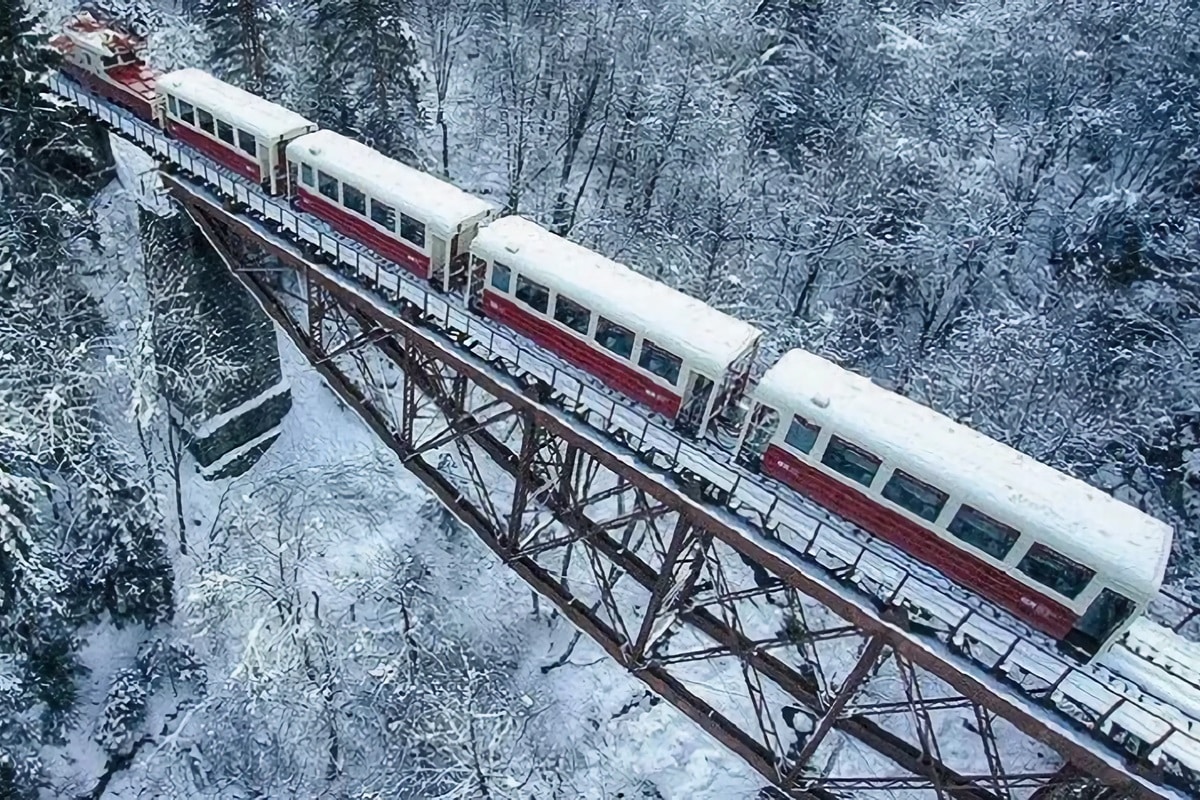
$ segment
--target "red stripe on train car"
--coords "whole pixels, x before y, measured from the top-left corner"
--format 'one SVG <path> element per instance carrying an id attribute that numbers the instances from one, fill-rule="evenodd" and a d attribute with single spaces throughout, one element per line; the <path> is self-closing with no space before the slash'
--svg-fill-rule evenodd
<path id="1" fill-rule="evenodd" d="M 505 324 L 603 381 L 606 385 L 672 419 L 677 415 L 683 399 L 615 358 L 585 344 L 575 337 L 565 333 L 549 322 L 535 316 L 508 299 L 489 291 L 484 291 L 483 309 L 488 316 Z"/>
<path id="2" fill-rule="evenodd" d="M 260 170 L 257 161 L 251 159 L 242 153 L 173 120 L 168 120 L 168 130 L 174 136 L 198 149 L 219 163 L 239 174 L 257 183 L 261 182 Z"/>
<path id="3" fill-rule="evenodd" d="M 302 210 L 315 215 L 328 222 L 340 232 L 368 246 L 378 253 L 419 277 L 428 279 L 430 272 L 430 258 L 406 246 L 397 239 L 391 237 L 321 196 L 300 186 L 297 197 L 297 205 Z"/>
<path id="4" fill-rule="evenodd" d="M 951 579 L 975 590 L 1034 627 L 1059 639 L 1065 637 L 1077 620 L 1074 612 L 1011 577 L 1005 572 L 972 556 L 898 513 L 874 501 L 867 495 L 844 484 L 772 443 L 764 455 L 762 463 L 764 473 L 782 482 L 853 523 L 932 566 Z"/>
<path id="5" fill-rule="evenodd" d="M 72 65 L 63 65 L 62 70 L 93 92 L 115 104 L 129 109 L 141 118 L 147 121 L 153 121 L 153 116 L 150 104 L 141 96 L 127 87 L 113 84 L 103 80 L 92 74 Z"/>

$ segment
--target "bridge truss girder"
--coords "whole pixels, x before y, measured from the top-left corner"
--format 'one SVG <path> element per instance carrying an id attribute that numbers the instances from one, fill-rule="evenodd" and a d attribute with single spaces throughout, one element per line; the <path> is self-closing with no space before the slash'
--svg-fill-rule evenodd
<path id="1" fill-rule="evenodd" d="M 1089 794 L 1097 778 L 1152 798 L 1120 771 L 1061 741 L 1049 741 L 1070 764 L 1047 770 L 1036 756 L 1031 720 L 978 688 L 969 678 L 931 667 L 922 650 L 889 633 L 890 626 L 868 625 L 852 606 L 811 591 L 771 559 L 731 547 L 732 531 L 722 531 L 685 500 L 699 498 L 703 486 L 669 485 L 633 460 L 620 458 L 571 426 L 538 410 L 547 388 L 504 380 L 418 335 L 415 310 L 401 320 L 379 318 L 361 298 L 291 251 L 260 238 L 234 216 L 184 190 L 174 192 L 229 267 L 341 398 L 460 522 L 475 533 L 502 561 L 618 663 L 762 774 L 779 797 L 828 799 L 872 792 L 907 792 L 979 800 Z M 281 270 L 239 269 L 241 263 L 259 264 L 262 251 L 277 257 Z M 843 757 L 849 744 L 851 753 L 873 752 L 871 757 Z M 705 691 L 716 675 L 723 690 Z M 902 629 L 904 617 L 896 613 L 889 620 Z"/>

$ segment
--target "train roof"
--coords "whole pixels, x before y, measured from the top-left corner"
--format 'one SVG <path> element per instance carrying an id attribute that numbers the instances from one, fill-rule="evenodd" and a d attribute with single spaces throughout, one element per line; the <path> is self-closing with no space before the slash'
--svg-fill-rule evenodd
<path id="1" fill-rule="evenodd" d="M 763 334 L 757 328 L 560 236 L 523 217 L 511 216 L 496 220 L 483 229 L 472 244 L 472 251 L 500 262 L 611 319 L 636 329 L 654 342 L 691 362 L 699 371 L 718 377 Z"/>
<path id="2" fill-rule="evenodd" d="M 316 128 L 316 124 L 288 109 L 223 81 L 200 69 L 186 68 L 162 75 L 156 80 L 159 89 L 187 102 L 203 107 L 221 119 L 262 139 L 270 141 L 292 137 Z"/>
<path id="3" fill-rule="evenodd" d="M 143 46 L 142 40 L 135 35 L 119 30 L 87 11 L 80 11 L 67 20 L 62 27 L 63 32 L 52 39 L 50 44 L 65 52 L 80 44 L 104 57 L 126 52 L 133 53 Z"/>
<path id="4" fill-rule="evenodd" d="M 491 204 L 462 190 L 450 183 L 394 160 L 357 141 L 328 130 L 320 130 L 294 140 L 288 147 L 289 160 L 301 160 L 331 176 L 350 183 L 367 194 L 423 222 L 439 234 L 448 238 L 456 233 L 462 225 L 479 220 L 494 209 Z"/>
<path id="5" fill-rule="evenodd" d="M 785 413 L 792 411 L 820 425 L 830 425 L 841 436 L 910 471 L 1013 527 L 1031 534 L 1064 555 L 1088 565 L 1142 599 L 1156 592 L 1161 585 L 1173 539 L 1173 528 L 1110 495 L 899 394 L 887 390 L 816 355 L 800 350 L 791 350 L 766 372 L 755 390 L 755 398 Z"/>

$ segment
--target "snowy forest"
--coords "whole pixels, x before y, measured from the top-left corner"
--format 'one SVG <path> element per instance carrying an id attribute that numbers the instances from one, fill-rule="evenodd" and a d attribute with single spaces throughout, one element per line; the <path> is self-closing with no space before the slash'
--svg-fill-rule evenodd
<path id="1" fill-rule="evenodd" d="M 1146 510 L 1178 531 L 1167 583 L 1200 599 L 1200 274 L 1191 251 L 1200 234 L 1200 11 L 1193 0 L 437 0 L 116 0 L 103 6 L 149 38 L 148 60 L 161 70 L 198 66 L 556 230 L 767 330 L 768 357 L 796 346 L 818 352 Z M 72 5 L 54 0 L 0 0 L 0 797 L 756 798 L 761 784 L 744 765 L 608 664 L 452 523 L 350 414 L 339 410 L 297 353 L 283 354 L 296 404 L 282 439 L 245 476 L 208 483 L 193 476 L 159 389 L 178 377 L 146 347 L 153 321 L 138 246 L 137 207 L 101 163 L 106 147 L 77 111 L 47 95 L 45 80 L 59 58 L 47 40 Z"/>

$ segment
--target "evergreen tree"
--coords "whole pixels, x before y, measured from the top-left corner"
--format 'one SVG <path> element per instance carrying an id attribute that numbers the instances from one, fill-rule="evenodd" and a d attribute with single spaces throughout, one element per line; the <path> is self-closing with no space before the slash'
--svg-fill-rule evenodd
<path id="1" fill-rule="evenodd" d="M 276 0 L 199 0 L 196 6 L 196 17 L 208 32 L 213 44 L 211 67 L 218 76 L 255 94 L 277 100 L 281 93 L 278 37 L 283 14 Z"/>
<path id="2" fill-rule="evenodd" d="M 172 612 L 172 575 L 165 543 L 160 529 L 161 516 L 144 488 L 132 482 L 118 469 L 113 469 L 106 484 L 90 486 L 79 530 L 80 546 L 86 556 L 79 565 L 75 591 L 82 601 L 82 610 L 92 614 L 107 612 L 118 625 L 128 621 L 150 625 L 170 619 Z"/>
<path id="3" fill-rule="evenodd" d="M 38 800 L 40 788 L 44 788 L 43 765 L 35 747 L 40 735 L 33 720 L 30 698 L 18 684 L 0 682 L 0 707 L 5 711 L 0 716 L 0 797 L 12 800 Z"/>
<path id="4" fill-rule="evenodd" d="M 0 193 L 5 190 L 5 183 L 20 186 L 31 194 L 40 191 L 67 192 L 75 196 L 85 190 L 84 182 L 96 169 L 78 113 L 66 109 L 46 93 L 47 75 L 58 66 L 58 54 L 49 44 L 50 34 L 40 18 L 29 11 L 23 2 L 16 0 L 0 0 Z"/>
<path id="5" fill-rule="evenodd" d="M 390 156 L 419 167 L 423 159 L 419 133 L 426 122 L 420 99 L 425 77 L 415 36 L 405 17 L 403 0 L 312 0 L 308 8 L 308 22 L 320 57 L 314 60 L 309 114 L 322 125 L 359 139 Z"/>

